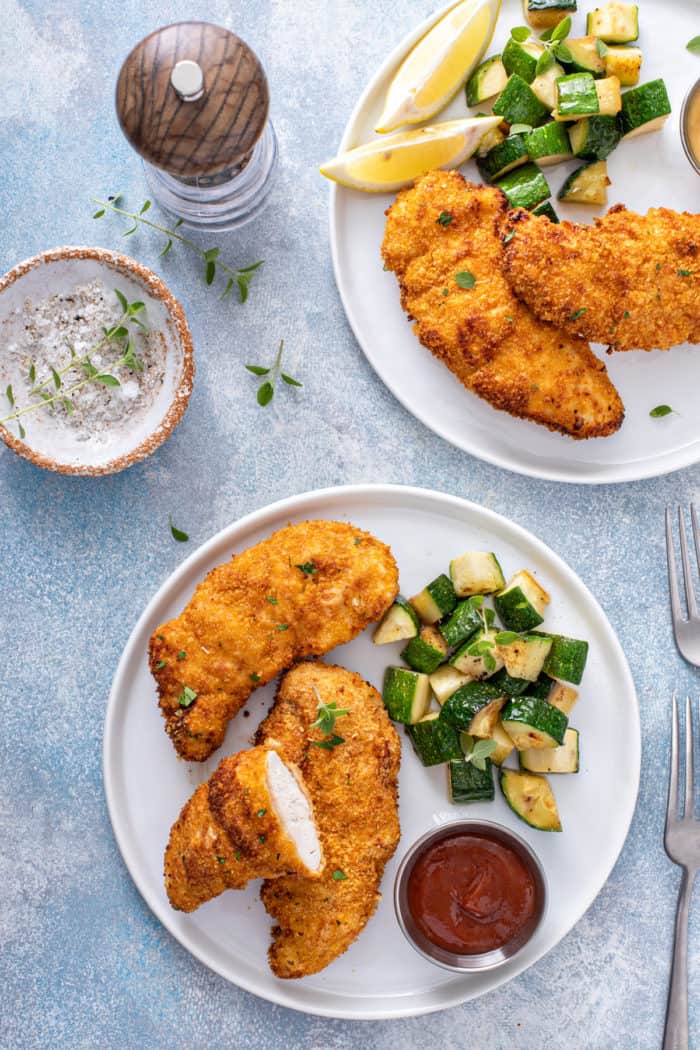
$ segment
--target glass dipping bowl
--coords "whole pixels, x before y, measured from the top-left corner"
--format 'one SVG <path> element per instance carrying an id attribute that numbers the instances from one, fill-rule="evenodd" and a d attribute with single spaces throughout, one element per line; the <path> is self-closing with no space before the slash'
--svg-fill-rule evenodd
<path id="1" fill-rule="evenodd" d="M 700 175 L 700 131 L 699 129 L 696 138 L 697 145 L 694 150 L 690 140 L 690 127 L 691 111 L 695 108 L 698 112 L 698 125 L 700 129 L 700 78 L 690 88 L 684 100 L 680 117 L 680 131 L 682 144 L 687 157 L 694 170 Z"/>

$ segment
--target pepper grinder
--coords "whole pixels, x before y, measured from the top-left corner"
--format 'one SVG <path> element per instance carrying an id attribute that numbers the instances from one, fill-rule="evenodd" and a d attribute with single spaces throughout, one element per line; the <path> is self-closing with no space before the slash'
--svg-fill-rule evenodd
<path id="1" fill-rule="evenodd" d="M 254 218 L 264 206 L 270 190 L 277 161 L 277 143 L 268 115 L 269 95 L 266 75 L 255 53 L 241 38 L 223 27 L 203 22 L 183 22 L 159 28 L 136 45 L 122 65 L 116 88 L 116 107 L 120 126 L 128 141 L 143 158 L 147 182 L 155 200 L 165 212 L 181 220 L 187 226 L 212 230 L 231 230 Z"/>

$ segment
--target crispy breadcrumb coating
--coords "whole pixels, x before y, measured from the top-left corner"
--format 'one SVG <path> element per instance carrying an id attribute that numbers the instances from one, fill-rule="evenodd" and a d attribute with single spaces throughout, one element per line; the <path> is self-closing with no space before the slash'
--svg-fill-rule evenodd
<path id="1" fill-rule="evenodd" d="M 401 191 L 388 213 L 382 251 L 386 267 L 395 272 L 400 284 L 402 305 L 415 322 L 414 329 L 422 344 L 447 365 L 464 386 L 501 410 L 579 439 L 606 436 L 618 430 L 624 418 L 624 408 L 603 364 L 584 341 L 540 321 L 516 298 L 503 274 L 503 244 L 496 224 L 507 211 L 507 199 L 497 188 L 472 185 L 456 171 L 434 171 L 417 180 L 414 187 Z M 466 272 L 476 279 L 472 288 L 460 288 L 455 275 Z M 451 217 L 447 225 L 437 221 L 443 211 Z"/>
<path id="2" fill-rule="evenodd" d="M 385 865 L 393 854 L 400 838 L 397 795 L 401 744 L 378 692 L 358 675 L 340 667 L 311 662 L 298 665 L 283 677 L 274 707 L 257 732 L 257 743 L 276 748 L 284 760 L 298 763 L 312 800 L 326 863 L 320 878 L 289 876 L 264 882 L 261 900 L 276 923 L 269 958 L 272 971 L 280 978 L 297 978 L 318 972 L 344 952 L 362 932 L 380 900 L 379 887 Z M 310 727 L 317 717 L 318 702 L 313 685 L 326 704 L 336 700 L 338 708 L 350 708 L 350 713 L 337 719 L 335 730 L 345 741 L 330 750 L 312 744 L 325 739 L 319 729 Z"/>
<path id="3" fill-rule="evenodd" d="M 512 233 L 505 248 L 505 274 L 515 293 L 539 318 L 551 322 L 572 335 L 609 345 L 613 350 L 664 349 L 687 342 L 700 343 L 700 216 L 656 207 L 644 215 L 639 215 L 618 204 L 591 225 L 563 222 L 557 225 L 519 209 L 503 217 L 501 230 L 505 237 Z"/>
<path id="4" fill-rule="evenodd" d="M 211 571 L 199 585 L 182 614 L 157 628 L 149 641 L 149 665 L 157 684 L 167 731 L 179 755 L 189 760 L 204 761 L 223 741 L 227 725 L 254 690 L 300 659 L 321 654 L 349 641 L 384 614 L 398 592 L 398 571 L 389 547 L 349 523 L 320 520 L 290 525 Z"/>

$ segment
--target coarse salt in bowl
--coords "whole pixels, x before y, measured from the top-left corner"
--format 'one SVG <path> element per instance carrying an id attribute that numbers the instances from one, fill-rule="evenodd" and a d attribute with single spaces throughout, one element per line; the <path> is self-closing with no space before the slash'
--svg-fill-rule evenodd
<path id="1" fill-rule="evenodd" d="M 54 400 L 0 425 L 0 437 L 13 451 L 41 467 L 62 473 L 92 476 L 115 473 L 147 457 L 168 438 L 184 414 L 192 390 L 194 366 L 191 336 L 182 307 L 157 275 L 133 259 L 101 248 L 64 247 L 45 251 L 15 266 L 0 281 L 0 420 L 51 396 Z M 135 316 L 145 324 L 146 330 L 131 321 L 125 324 L 132 338 L 135 362 L 118 365 L 127 341 L 109 342 L 96 349 L 105 329 L 115 325 L 124 314 L 117 291 L 129 302 L 145 303 Z M 106 382 L 86 381 L 92 368 L 107 378 Z"/>

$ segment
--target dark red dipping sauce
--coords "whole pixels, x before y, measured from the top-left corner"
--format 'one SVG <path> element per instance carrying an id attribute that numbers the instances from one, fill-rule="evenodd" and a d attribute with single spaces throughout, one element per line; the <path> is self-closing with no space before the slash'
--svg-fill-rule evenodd
<path id="1" fill-rule="evenodd" d="M 419 929 L 430 942 L 455 954 L 466 955 L 485 953 L 505 945 L 525 926 L 533 914 L 536 902 L 535 880 L 529 868 L 513 849 L 496 839 L 480 834 L 459 833 L 430 844 L 418 857 L 408 878 L 407 897 L 409 910 Z"/>

